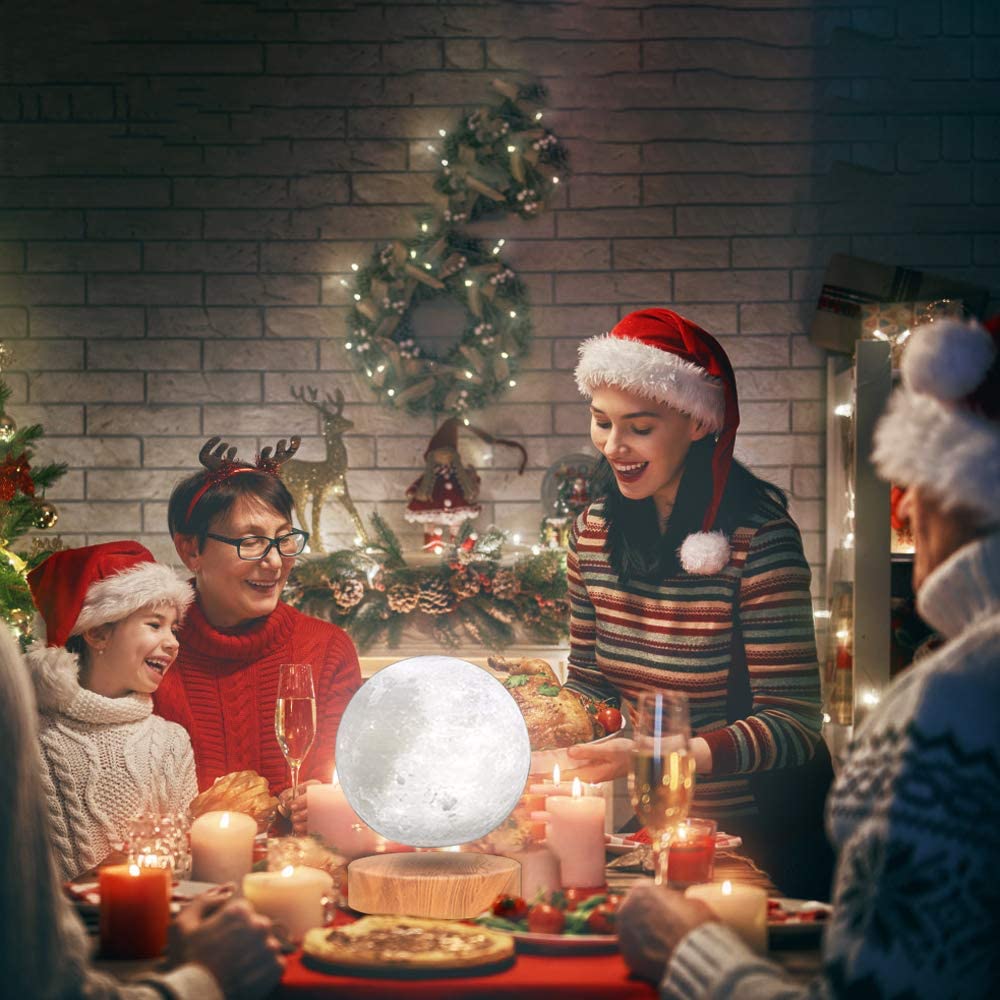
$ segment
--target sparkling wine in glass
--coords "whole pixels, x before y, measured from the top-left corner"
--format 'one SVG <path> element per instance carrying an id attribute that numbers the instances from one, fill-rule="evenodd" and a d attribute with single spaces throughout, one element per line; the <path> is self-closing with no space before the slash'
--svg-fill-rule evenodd
<path id="1" fill-rule="evenodd" d="M 275 716 L 275 730 L 279 745 L 290 769 L 293 801 L 297 794 L 300 767 L 314 741 L 316 732 L 316 701 L 310 664 L 288 663 L 280 666 Z"/>
<path id="2" fill-rule="evenodd" d="M 670 843 L 679 825 L 687 818 L 694 792 L 695 780 L 695 760 L 689 749 L 690 727 L 687 697 L 673 692 L 646 692 L 639 696 L 629 783 L 631 803 L 650 834 L 653 849 L 656 885 L 667 884 Z"/>

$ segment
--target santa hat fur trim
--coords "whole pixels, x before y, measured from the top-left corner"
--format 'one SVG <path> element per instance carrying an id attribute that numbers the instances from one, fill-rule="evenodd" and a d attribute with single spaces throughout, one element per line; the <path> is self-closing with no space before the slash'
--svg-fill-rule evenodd
<path id="1" fill-rule="evenodd" d="M 29 647 L 25 659 L 34 683 L 37 704 L 40 712 L 63 711 L 79 693 L 79 660 L 76 654 L 70 652 L 64 647 L 47 647 L 43 641 L 37 641 Z"/>
<path id="2" fill-rule="evenodd" d="M 967 509 L 978 515 L 984 527 L 1000 523 L 1000 421 L 979 407 L 985 395 L 995 409 L 997 350 L 993 336 L 979 325 L 940 321 L 914 330 L 904 351 L 902 367 L 903 385 L 894 395 L 875 431 L 873 461 L 881 477 L 904 486 L 916 485 L 938 500 L 946 510 Z"/>
<path id="3" fill-rule="evenodd" d="M 721 381 L 710 376 L 699 366 L 665 350 L 635 340 L 603 334 L 585 340 L 579 347 L 580 361 L 574 374 L 581 394 L 591 396 L 599 386 L 613 386 L 668 405 L 699 420 L 714 434 L 723 427 L 725 410 L 724 390 Z"/>
<path id="4" fill-rule="evenodd" d="M 194 597 L 190 584 L 180 579 L 171 568 L 156 562 L 143 562 L 95 582 L 88 588 L 84 602 L 70 635 L 79 635 L 87 630 L 109 622 L 117 622 L 148 605 L 158 609 L 171 605 L 176 608 L 178 620 L 182 619 Z"/>

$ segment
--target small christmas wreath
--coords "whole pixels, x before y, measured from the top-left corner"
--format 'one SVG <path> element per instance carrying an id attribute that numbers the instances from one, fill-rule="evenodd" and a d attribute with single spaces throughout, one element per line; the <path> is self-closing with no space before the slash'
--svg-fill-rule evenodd
<path id="1" fill-rule="evenodd" d="M 489 248 L 462 233 L 461 224 L 508 213 L 530 218 L 537 214 L 567 168 L 566 150 L 552 133 L 539 124 L 542 114 L 536 107 L 545 95 L 541 87 L 516 88 L 496 80 L 493 85 L 504 97 L 497 106 L 480 108 L 467 116 L 453 133 L 443 132 L 442 169 L 435 183 L 436 199 L 418 218 L 419 235 L 407 242 L 393 241 L 374 253 L 369 263 L 357 271 L 345 345 L 359 371 L 368 379 L 380 401 L 393 408 L 460 416 L 484 406 L 516 384 L 517 363 L 529 346 L 532 330 L 524 285 L 502 259 L 503 238 Z M 419 342 L 413 328 L 414 312 L 424 303 L 443 296 L 458 304 L 466 314 L 463 329 L 454 346 L 439 357 Z"/>

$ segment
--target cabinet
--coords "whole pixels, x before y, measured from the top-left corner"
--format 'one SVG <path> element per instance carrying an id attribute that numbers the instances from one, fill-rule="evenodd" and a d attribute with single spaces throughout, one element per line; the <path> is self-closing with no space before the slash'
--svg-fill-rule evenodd
<path id="1" fill-rule="evenodd" d="M 849 740 L 852 726 L 879 700 L 891 677 L 892 566 L 889 485 L 878 478 L 870 461 L 874 429 L 892 390 L 893 374 L 889 343 L 859 340 L 854 359 L 830 358 L 827 369 L 827 396 L 828 400 L 826 478 L 827 600 L 828 627 L 825 646 L 824 697 L 828 738 L 835 753 Z"/>

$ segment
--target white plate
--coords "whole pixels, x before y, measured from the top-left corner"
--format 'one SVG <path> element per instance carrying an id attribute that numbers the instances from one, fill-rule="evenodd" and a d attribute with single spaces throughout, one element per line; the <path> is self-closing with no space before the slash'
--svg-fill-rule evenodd
<path id="1" fill-rule="evenodd" d="M 194 881 L 180 881 L 173 885 L 171 896 L 171 912 L 175 914 L 195 897 L 208 890 L 216 887 L 217 883 Z M 100 903 L 99 882 L 93 881 L 89 882 L 71 884 L 72 899 L 76 906 L 86 909 L 88 907 L 99 907 Z"/>
<path id="2" fill-rule="evenodd" d="M 618 952 L 618 935 L 570 934 L 548 934 L 528 932 L 500 932 L 510 934 L 515 939 L 517 952 L 544 954 L 594 954 Z"/>
<path id="3" fill-rule="evenodd" d="M 551 777 L 553 768 L 557 763 L 561 770 L 571 770 L 575 767 L 580 766 L 580 761 L 570 757 L 568 753 L 569 747 L 535 751 L 531 755 L 531 773 L 533 777 Z M 578 747 L 587 747 L 598 746 L 620 736 L 621 732 L 626 728 L 626 722 L 623 715 L 621 727 L 617 733 L 609 734 L 589 742 L 574 745 Z"/>
<path id="4" fill-rule="evenodd" d="M 768 920 L 769 934 L 781 937 L 819 936 L 830 921 L 832 907 L 828 904 L 817 901 L 776 897 L 772 897 L 789 916 L 787 920 L 777 921 Z M 822 912 L 826 914 L 825 918 L 819 919 L 802 920 L 800 915 L 806 912 Z"/>

